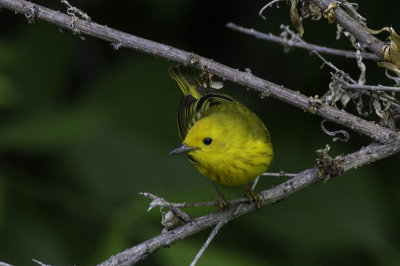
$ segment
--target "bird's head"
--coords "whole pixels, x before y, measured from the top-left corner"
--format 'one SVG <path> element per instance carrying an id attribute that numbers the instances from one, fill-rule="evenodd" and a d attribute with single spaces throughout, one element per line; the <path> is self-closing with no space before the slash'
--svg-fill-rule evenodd
<path id="1" fill-rule="evenodd" d="M 181 146 L 171 152 L 170 154 L 175 154 L 185 152 L 196 161 L 203 161 L 208 160 L 218 161 L 222 159 L 226 160 L 233 149 L 240 153 L 240 148 L 245 140 L 246 134 L 241 123 L 237 123 L 237 120 L 233 120 L 228 116 L 223 115 L 219 114 L 214 114 L 203 118 L 196 122 L 188 132 Z"/>

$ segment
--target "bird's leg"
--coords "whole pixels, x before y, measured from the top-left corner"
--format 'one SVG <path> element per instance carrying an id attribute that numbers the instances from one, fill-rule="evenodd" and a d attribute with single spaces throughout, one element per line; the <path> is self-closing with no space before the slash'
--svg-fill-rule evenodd
<path id="1" fill-rule="evenodd" d="M 248 199 L 250 203 L 255 202 L 257 210 L 258 209 L 260 209 L 262 200 L 261 196 L 257 193 L 248 185 L 247 184 L 245 188 L 245 192 L 244 194 Z"/>
<path id="2" fill-rule="evenodd" d="M 212 180 L 211 183 L 214 189 L 218 195 L 219 197 L 219 202 L 218 206 L 217 206 L 219 210 L 221 210 L 226 208 L 230 205 L 229 204 L 223 195 L 218 189 L 216 185 Z"/>

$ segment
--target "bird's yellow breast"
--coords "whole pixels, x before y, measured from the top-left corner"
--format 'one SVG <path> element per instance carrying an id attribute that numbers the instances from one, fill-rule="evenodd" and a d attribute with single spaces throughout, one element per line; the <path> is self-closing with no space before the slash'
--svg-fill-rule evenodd
<path id="1" fill-rule="evenodd" d="M 210 180 L 229 186 L 236 186 L 246 184 L 252 181 L 261 174 L 267 170 L 273 157 L 273 151 L 268 132 L 264 124 L 253 113 L 243 106 L 233 102 L 233 108 L 229 107 L 221 109 L 214 113 L 206 117 L 199 120 L 189 131 L 184 141 L 189 146 L 197 148 L 188 153 L 192 162 L 201 173 Z M 207 138 L 213 139 L 211 143 L 207 145 L 203 141 Z"/>
<path id="2" fill-rule="evenodd" d="M 249 146 L 245 147 L 239 151 L 233 153 L 225 159 L 208 157 L 210 158 L 196 158 L 199 160 L 199 164 L 195 164 L 196 167 L 203 175 L 211 180 L 224 185 L 235 186 L 243 185 L 251 182 L 258 176 L 267 171 L 273 156 L 271 144 L 255 142 L 253 143 L 249 143 Z"/>

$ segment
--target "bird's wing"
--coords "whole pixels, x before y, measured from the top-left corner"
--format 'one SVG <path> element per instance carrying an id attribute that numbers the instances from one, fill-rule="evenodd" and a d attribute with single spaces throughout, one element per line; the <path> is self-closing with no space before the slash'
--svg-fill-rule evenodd
<path id="1" fill-rule="evenodd" d="M 204 117 L 208 115 L 213 112 L 208 112 L 212 107 L 216 106 L 225 102 L 230 102 L 234 101 L 232 98 L 226 95 L 209 93 L 211 94 L 204 95 L 197 99 L 189 94 L 182 98 L 179 108 L 178 113 L 178 124 L 180 137 L 182 141 L 186 138 L 187 133 L 194 124 L 199 120 Z"/>

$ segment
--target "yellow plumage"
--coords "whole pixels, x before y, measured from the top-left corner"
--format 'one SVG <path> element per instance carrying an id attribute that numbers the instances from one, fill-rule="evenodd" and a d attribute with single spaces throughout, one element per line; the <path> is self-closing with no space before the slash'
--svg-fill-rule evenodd
<path id="1" fill-rule="evenodd" d="M 189 159 L 203 175 L 212 181 L 225 185 L 231 186 L 246 185 L 267 170 L 273 157 L 273 151 L 269 133 L 263 122 L 251 111 L 239 102 L 228 96 L 203 87 L 196 75 L 191 68 L 179 65 L 170 69 L 169 73 L 178 83 L 185 95 L 180 104 L 178 115 L 178 124 L 182 146 L 170 153 L 187 152 Z"/>

